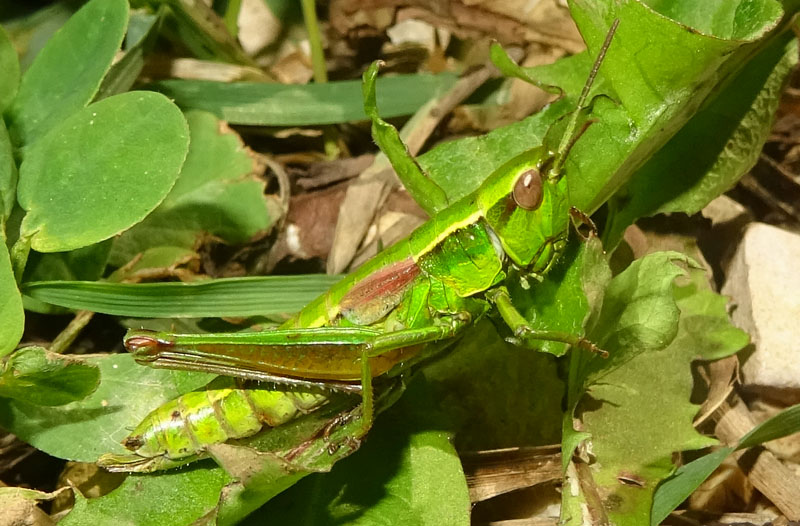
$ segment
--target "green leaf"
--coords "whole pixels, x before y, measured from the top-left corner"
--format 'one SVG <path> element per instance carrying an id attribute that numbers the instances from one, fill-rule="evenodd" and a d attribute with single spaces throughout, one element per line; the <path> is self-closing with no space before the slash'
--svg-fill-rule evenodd
<path id="1" fill-rule="evenodd" d="M 3 237 L 0 235 L 0 321 L 0 357 L 7 355 L 16 347 L 22 336 L 24 328 L 24 314 L 21 295 L 17 287 L 8 252 L 2 242 Z"/>
<path id="2" fill-rule="evenodd" d="M 163 246 L 144 250 L 134 263 L 118 269 L 108 276 L 107 282 L 120 282 L 129 277 L 141 272 L 145 273 L 165 270 L 177 267 L 199 259 L 199 255 L 192 250 L 180 247 L 167 246 Z"/>
<path id="3" fill-rule="evenodd" d="M 664 1 L 648 2 L 651 6 L 664 15 L 707 34 L 729 39 L 748 39 L 757 38 L 763 31 L 763 20 L 779 18 L 783 13 L 780 2 L 772 0 L 750 0 L 736 2 L 714 1 L 700 3 L 683 1 L 673 2 Z"/>
<path id="4" fill-rule="evenodd" d="M 791 13 L 786 15 L 777 29 L 778 18 L 774 9 L 756 10 L 749 25 L 759 31 L 748 31 L 749 40 L 730 38 L 730 34 L 704 35 L 666 17 L 642 2 L 627 2 L 611 5 L 601 0 L 574 0 L 570 8 L 589 46 L 591 56 L 595 57 L 613 20 L 619 18 L 620 24 L 591 92 L 606 97 L 595 97 L 591 106 L 593 123 L 570 150 L 565 169 L 570 183 L 571 203 L 587 213 L 593 212 L 611 196 L 710 99 L 716 96 L 722 83 L 737 75 L 730 85 L 733 90 L 747 72 L 737 73 L 748 61 L 759 62 L 758 52 L 767 48 L 775 34 L 785 29 Z M 590 62 L 585 56 L 574 56 L 550 65 L 524 69 L 524 75 L 538 79 L 540 84 L 557 85 L 566 95 L 541 113 L 481 137 L 450 141 L 419 157 L 420 164 L 453 200 L 474 190 L 486 176 L 513 156 L 540 144 L 549 126 L 575 107 L 578 95 L 589 74 Z M 674 180 L 680 172 L 669 175 Z M 717 133 L 709 127 L 707 133 Z"/>
<path id="5" fill-rule="evenodd" d="M 205 112 L 194 111 L 186 114 L 191 139 L 187 158 L 173 189 L 153 213 L 115 240 L 111 262 L 121 267 L 139 253 L 151 247 L 162 246 L 193 248 L 200 238 L 212 235 L 232 244 L 243 243 L 254 237 L 265 234 L 280 216 L 280 205 L 277 197 L 265 195 L 265 182 L 256 175 L 256 159 L 242 144 L 240 138 L 213 115 Z"/>
<path id="6" fill-rule="evenodd" d="M 584 211 L 593 211 L 610 196 L 705 103 L 707 98 L 715 95 L 720 83 L 739 70 L 756 51 L 767 46 L 770 41 L 765 36 L 779 24 L 781 13 L 759 12 L 750 24 L 757 29 L 747 40 L 729 33 L 705 35 L 659 12 L 662 1 L 652 7 L 640 2 L 628 2 L 609 9 L 607 3 L 600 0 L 576 0 L 571 5 L 571 12 L 592 54 L 596 54 L 613 19 L 620 19 L 619 27 L 601 69 L 602 74 L 614 89 L 608 93 L 616 103 L 598 106 L 597 123 L 591 126 L 572 151 L 566 167 L 567 173 L 579 174 L 581 185 L 571 186 L 573 203 Z M 616 121 L 604 122 L 604 113 Z M 604 156 L 596 156 L 596 151 L 604 151 Z M 719 9 L 726 9 L 719 3 L 714 3 Z M 617 113 L 617 103 L 622 113 Z"/>
<path id="7" fill-rule="evenodd" d="M 136 365 L 130 355 L 86 356 L 86 363 L 100 367 L 100 384 L 92 394 L 81 400 L 57 407 L 38 406 L 24 400 L 0 399 L 0 425 L 37 448 L 59 458 L 93 463 L 101 454 L 111 452 L 121 453 L 128 452 L 119 443 L 126 437 L 131 426 L 142 420 L 151 410 L 181 394 L 205 385 L 214 375 L 158 370 Z"/>
<path id="8" fill-rule="evenodd" d="M 679 345 L 687 349 L 696 348 L 694 359 L 713 360 L 724 358 L 745 347 L 750 341 L 749 335 L 744 331 L 732 325 L 728 314 L 728 299 L 710 290 L 708 285 L 706 271 L 699 269 L 690 269 L 691 282 L 675 287 L 673 295 L 681 312 L 679 331 L 672 345 Z"/>
<path id="9" fill-rule="evenodd" d="M 80 6 L 55 3 L 32 11 L 25 9 L 19 11 L 21 16 L 12 20 L 8 19 L 4 20 L 3 25 L 13 42 L 17 43 L 17 47 L 21 71 L 27 70 L 50 38 L 64 25 Z M 25 4 L 14 4 L 15 6 Z"/>
<path id="10" fill-rule="evenodd" d="M 781 22 L 782 9 L 759 13 L 750 23 L 752 28 L 748 36 L 732 34 L 728 31 L 706 34 L 690 30 L 691 21 L 671 19 L 669 14 L 660 7 L 667 2 L 659 2 L 653 6 L 638 2 L 625 3 L 611 9 L 601 0 L 574 0 L 571 4 L 571 13 L 579 27 L 590 51 L 595 55 L 605 38 L 612 21 L 618 17 L 620 23 L 602 67 L 604 75 L 609 79 L 620 102 L 636 125 L 649 127 L 657 123 L 665 124 L 677 114 L 691 115 L 699 108 L 709 89 L 718 82 L 722 73 L 740 66 L 742 61 L 750 57 L 753 51 L 749 43 L 763 38 Z M 674 110 L 655 115 L 651 112 L 666 109 L 669 104 L 677 106 Z M 719 2 L 714 5 L 719 10 L 726 10 L 725 6 Z M 655 40 L 665 45 L 652 46 Z M 632 63 L 642 67 L 631 68 Z"/>
<path id="11" fill-rule="evenodd" d="M 96 366 L 88 364 L 76 358 L 56 354 L 39 347 L 24 347 L 7 358 L 0 373 L 0 396 L 16 399 L 31 404 L 45 406 L 57 406 L 83 399 L 96 389 L 99 381 L 99 372 Z"/>
<path id="12" fill-rule="evenodd" d="M 531 74 L 531 69 L 521 67 L 515 63 L 513 59 L 508 54 L 496 41 L 490 48 L 490 56 L 493 64 L 507 77 L 514 77 L 534 85 L 546 91 L 560 95 L 564 92 L 560 87 L 551 85 L 542 80 L 541 70 L 537 70 L 535 75 Z M 554 64 L 567 64 L 569 61 L 561 60 Z M 586 57 L 586 54 L 582 53 L 574 56 L 581 57 Z"/>
<path id="13" fill-rule="evenodd" d="M 797 61 L 797 41 L 788 33 L 775 40 L 745 67 L 711 103 L 696 114 L 667 145 L 654 155 L 614 197 L 610 203 L 612 214 L 604 236 L 608 246 L 616 245 L 625 228 L 641 217 L 673 212 L 696 213 L 717 196 L 731 188 L 755 163 L 770 132 L 782 90 Z"/>
<path id="14" fill-rule="evenodd" d="M 603 311 L 605 295 L 610 283 L 612 274 L 606 255 L 599 240 L 590 239 L 582 253 L 581 262 L 584 267 L 580 275 L 580 290 L 576 291 L 572 286 L 573 293 L 580 298 L 579 312 L 582 316 L 580 328 L 583 334 L 589 334 L 597 325 L 597 321 Z M 589 433 L 574 429 L 572 416 L 579 400 L 584 394 L 584 385 L 587 365 L 593 357 L 584 352 L 570 354 L 567 387 L 567 410 L 562 416 L 562 469 L 566 472 L 575 451 L 582 441 L 590 437 Z M 574 319 L 576 314 L 568 316 Z"/>
<path id="15" fill-rule="evenodd" d="M 17 96 L 6 115 L 12 139 L 17 146 L 30 145 L 91 101 L 122 42 L 128 18 L 128 2 L 124 0 L 92 0 L 73 15 L 70 19 L 49 41 L 23 76 Z"/>
<path id="16" fill-rule="evenodd" d="M 560 331 L 569 334 L 583 336 L 583 324 L 589 310 L 589 305 L 584 290 L 590 283 L 596 283 L 600 290 L 604 290 L 610 275 L 604 262 L 598 264 L 598 260 L 604 257 L 601 244 L 595 237 L 588 242 L 583 243 L 574 238 L 551 270 L 546 275 L 541 283 L 530 281 L 527 285 L 529 289 L 525 289 L 517 276 L 511 275 L 508 286 L 516 307 L 523 313 L 531 328 L 538 330 Z M 541 342 L 540 350 L 558 356 L 564 355 L 568 345 L 559 342 Z"/>
<path id="17" fill-rule="evenodd" d="M 49 282 L 27 283 L 22 286 L 24 294 L 40 301 L 74 309 L 82 309 L 122 316 L 147 317 L 237 317 L 294 313 L 339 281 L 341 276 L 316 275 L 273 276 L 221 279 L 190 283 L 154 283 L 130 284 L 95 282 Z"/>
<path id="18" fill-rule="evenodd" d="M 220 18 L 224 21 L 227 31 L 234 37 L 238 37 L 238 18 L 241 11 L 241 6 L 242 0 L 232 0 L 222 7 L 222 11 L 220 14 Z"/>
<path id="19" fill-rule="evenodd" d="M 584 357 L 581 378 L 585 385 L 593 384 L 619 368 L 639 354 L 662 350 L 673 341 L 678 330 L 679 311 L 672 294 L 672 284 L 675 278 L 684 274 L 683 270 L 672 262 L 688 262 L 687 256 L 674 252 L 658 252 L 635 261 L 624 271 L 611 280 L 605 292 L 601 309 L 592 327 L 587 330 L 589 339 L 610 354 L 608 358 L 583 353 L 579 356 Z"/>
<path id="20" fill-rule="evenodd" d="M 650 520 L 652 499 L 656 486 L 674 470 L 672 459 L 675 452 L 706 447 L 715 441 L 696 432 L 691 422 L 699 407 L 690 402 L 693 385 L 691 362 L 696 359 L 714 359 L 735 353 L 747 344 L 748 335 L 731 325 L 727 315 L 725 299 L 710 291 L 698 288 L 696 279 L 684 287 L 675 287 L 672 280 L 683 272 L 670 262 L 686 258 L 673 253 L 655 253 L 638 260 L 609 283 L 597 324 L 588 336 L 611 354 L 607 360 L 592 357 L 585 361 L 577 354 L 572 355 L 573 363 L 588 362 L 588 366 L 572 378 L 584 378 L 586 393 L 573 414 L 580 422 L 580 430 L 591 435 L 589 448 L 594 460 L 591 475 L 609 519 L 618 524 L 640 524 Z M 565 495 L 565 517 L 578 508 L 575 496 Z M 572 427 L 572 412 L 565 420 L 565 426 Z"/>
<path id="21" fill-rule="evenodd" d="M 12 148 L 6 127 L 4 122 L 0 118 L 0 237 L 5 238 L 5 225 L 16 202 L 17 170 L 16 164 L 14 160 Z"/>
<path id="22" fill-rule="evenodd" d="M 96 280 L 100 278 L 106 265 L 110 248 L 110 240 L 71 251 L 46 254 L 38 253 L 32 253 L 29 259 L 23 281 L 42 281 L 61 280 L 65 281 L 76 280 Z"/>
<path id="23" fill-rule="evenodd" d="M 546 445 L 558 442 L 562 415 L 561 402 L 565 387 L 559 375 L 556 361 L 552 355 L 536 352 L 507 343 L 502 339 L 489 321 L 483 321 L 467 331 L 446 355 L 426 367 L 423 374 L 435 390 L 435 398 L 422 407 L 442 407 L 441 428 L 456 432 L 456 444 L 459 450 L 471 451 L 509 447 Z"/>
<path id="24" fill-rule="evenodd" d="M 124 517 L 125 524 L 133 526 L 160 526 L 176 524 L 192 524 L 209 515 L 213 518 L 221 490 L 232 481 L 221 469 L 210 468 L 207 464 L 203 466 L 171 471 L 154 476 L 130 476 L 117 488 L 110 493 L 100 498 L 88 499 L 76 493 L 74 508 L 58 523 L 64 526 L 91 526 L 118 523 Z"/>
<path id="25" fill-rule="evenodd" d="M 194 109 L 205 110 L 232 124 L 271 126 L 295 126 L 332 124 L 366 119 L 361 94 L 361 85 L 359 81 L 337 81 L 320 84 L 293 85 L 258 83 L 228 83 L 205 81 L 168 80 L 155 83 L 150 87 L 167 95 L 185 110 Z M 435 75 L 423 74 L 401 75 L 379 79 L 377 88 L 382 117 L 387 118 L 409 115 L 429 100 L 450 88 L 456 80 L 456 76 L 447 72 Z"/>
<path id="26" fill-rule="evenodd" d="M 20 76 L 20 67 L 16 51 L 6 31 L 0 25 L 0 71 L 4 72 L 0 80 L 0 114 L 4 111 L 13 100 L 16 95 L 19 86 Z"/>
<path id="27" fill-rule="evenodd" d="M 105 99 L 82 110 L 60 123 L 28 150 L 20 169 L 18 200 L 27 213 L 20 228 L 21 238 L 30 238 L 32 248 L 42 253 L 71 250 L 101 241 L 119 233 L 142 219 L 162 201 L 173 185 L 189 147 L 185 120 L 176 107 L 162 95 L 148 92 L 131 92 Z"/>

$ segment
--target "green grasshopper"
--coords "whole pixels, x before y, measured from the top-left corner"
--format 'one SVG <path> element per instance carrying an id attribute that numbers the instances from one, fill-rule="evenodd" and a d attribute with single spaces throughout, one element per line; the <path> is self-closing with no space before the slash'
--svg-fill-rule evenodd
<path id="1" fill-rule="evenodd" d="M 444 193 L 417 168 L 417 178 L 403 181 L 442 209 L 405 239 L 386 249 L 301 310 L 297 315 L 273 331 L 229 334 L 178 335 L 131 329 L 124 342 L 139 363 L 159 367 L 201 371 L 245 379 L 270 382 L 271 388 L 243 389 L 232 387 L 189 393 L 153 411 L 122 444 L 133 452 L 128 455 L 104 455 L 99 463 L 110 470 L 147 472 L 177 466 L 201 457 L 206 446 L 252 435 L 266 425 L 274 427 L 321 406 L 326 400 L 319 387 L 361 394 L 359 441 L 372 426 L 374 415 L 373 378 L 397 372 L 447 347 L 494 306 L 518 343 L 532 347 L 543 340 L 561 342 L 603 354 L 592 343 L 578 336 L 561 332 L 533 330 L 514 305 L 504 284 L 510 273 L 541 280 L 566 246 L 571 218 L 586 218 L 570 207 L 567 180 L 563 172 L 565 157 L 578 136 L 578 117 L 616 29 L 617 21 L 611 27 L 556 151 L 540 146 L 520 154 L 489 175 L 477 190 L 445 208 Z M 402 144 L 395 129 L 380 119 L 375 108 L 375 82 L 379 65 L 376 61 L 364 74 L 365 109 L 375 126 L 391 131 L 390 140 Z M 417 164 L 407 153 L 389 159 L 398 171 Z"/>

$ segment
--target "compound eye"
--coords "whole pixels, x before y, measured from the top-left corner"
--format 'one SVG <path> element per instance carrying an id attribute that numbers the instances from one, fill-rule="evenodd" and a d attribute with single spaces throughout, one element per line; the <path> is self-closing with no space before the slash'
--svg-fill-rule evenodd
<path id="1" fill-rule="evenodd" d="M 536 210 L 541 204 L 543 196 L 543 182 L 541 174 L 537 169 L 531 169 L 524 172 L 516 181 L 512 194 L 513 199 L 518 206 L 529 211 Z"/>

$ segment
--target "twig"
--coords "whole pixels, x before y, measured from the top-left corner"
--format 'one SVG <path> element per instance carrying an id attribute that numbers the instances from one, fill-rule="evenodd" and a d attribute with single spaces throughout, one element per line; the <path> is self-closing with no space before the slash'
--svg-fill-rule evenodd
<path id="1" fill-rule="evenodd" d="M 95 314 L 93 311 L 81 310 L 76 312 L 75 316 L 70 322 L 65 329 L 60 332 L 50 345 L 49 350 L 55 353 L 64 353 L 74 341 L 81 332 L 91 320 Z"/>

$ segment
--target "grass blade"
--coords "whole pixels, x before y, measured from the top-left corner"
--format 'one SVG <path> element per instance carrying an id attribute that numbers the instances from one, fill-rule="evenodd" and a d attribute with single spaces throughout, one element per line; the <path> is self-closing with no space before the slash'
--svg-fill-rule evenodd
<path id="1" fill-rule="evenodd" d="M 168 80 L 155 83 L 149 87 L 171 97 L 183 110 L 198 109 L 209 111 L 232 124 L 272 126 L 295 126 L 333 124 L 351 121 L 366 120 L 361 93 L 361 84 L 360 80 L 330 82 L 323 84 L 294 85 L 247 82 L 235 83 L 189 80 Z M 382 117 L 387 118 L 410 115 L 430 99 L 450 89 L 457 77 L 449 72 L 435 75 L 425 74 L 400 75 L 378 79 L 379 102 Z"/>
<path id="2" fill-rule="evenodd" d="M 272 315 L 296 312 L 339 280 L 340 276 L 320 275 L 274 276 L 220 279 L 193 283 L 150 283 L 136 284 L 78 281 L 29 282 L 23 286 L 23 294 L 43 302 L 73 309 L 80 309 L 121 316 L 173 318 L 190 317 L 241 317 L 261 315 Z"/>
<path id="3" fill-rule="evenodd" d="M 662 521 L 696 489 L 724 461 L 726 457 L 736 449 L 743 449 L 751 447 L 795 433 L 800 432 L 800 403 L 785 410 L 757 426 L 741 439 L 735 449 L 730 447 L 722 448 L 682 466 L 672 476 L 659 486 L 655 494 L 651 516 L 651 525 L 657 525 Z"/>

